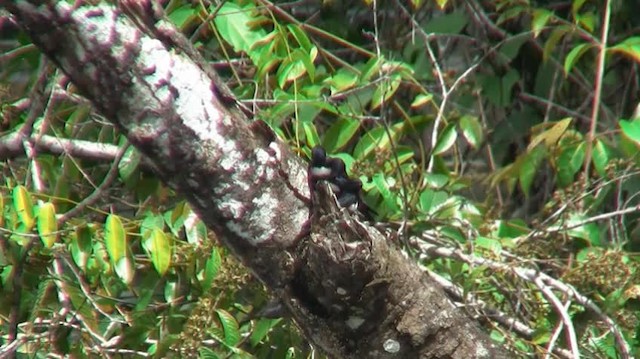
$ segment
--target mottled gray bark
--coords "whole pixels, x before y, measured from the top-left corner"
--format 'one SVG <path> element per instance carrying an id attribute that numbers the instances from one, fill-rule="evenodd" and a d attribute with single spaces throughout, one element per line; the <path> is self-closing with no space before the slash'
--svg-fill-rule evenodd
<path id="1" fill-rule="evenodd" d="M 492 343 L 479 326 L 446 298 L 442 290 L 396 249 L 377 230 L 339 210 L 325 187 L 320 187 L 321 206 L 314 206 L 311 226 L 306 226 L 310 214 L 305 163 L 288 150 L 263 123 L 248 120 L 218 76 L 150 1 L 122 1 L 119 7 L 79 5 L 51 1 L 0 1 L 30 34 L 35 44 L 60 67 L 104 116 L 115 124 L 150 161 L 160 178 L 188 199 L 201 218 L 252 272 L 283 301 L 309 340 L 336 358 L 496 358 L 507 356 Z"/>

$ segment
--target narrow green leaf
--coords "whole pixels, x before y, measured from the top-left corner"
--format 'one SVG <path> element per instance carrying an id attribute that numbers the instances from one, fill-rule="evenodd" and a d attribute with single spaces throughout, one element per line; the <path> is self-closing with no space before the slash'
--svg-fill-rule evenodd
<path id="1" fill-rule="evenodd" d="M 115 263 L 126 255 L 126 240 L 125 231 L 120 219 L 117 215 L 109 214 L 105 223 L 105 246 L 111 260 Z"/>
<path id="2" fill-rule="evenodd" d="M 471 146 L 475 149 L 479 148 L 479 147 L 483 140 L 483 132 L 482 127 L 477 117 L 468 115 L 465 115 L 460 118 L 460 128 L 464 137 Z"/>
<path id="3" fill-rule="evenodd" d="M 77 225 L 75 231 L 71 237 L 72 239 L 70 248 L 72 257 L 77 266 L 82 269 L 86 271 L 88 261 L 92 252 L 92 233 L 87 225 Z"/>
<path id="4" fill-rule="evenodd" d="M 37 226 L 38 232 L 43 243 L 46 248 L 51 248 L 56 240 L 58 227 L 56 219 L 55 208 L 53 203 L 45 203 L 39 206 L 38 211 L 37 222 Z"/>
<path id="5" fill-rule="evenodd" d="M 438 138 L 436 145 L 433 150 L 433 155 L 441 154 L 447 151 L 452 147 L 455 142 L 457 138 L 457 133 L 456 128 L 454 123 L 447 125 Z"/>
<path id="6" fill-rule="evenodd" d="M 564 66 L 565 76 L 569 76 L 568 75 L 573 67 L 584 53 L 592 47 L 592 45 L 588 43 L 584 43 L 576 46 L 571 50 L 565 59 Z"/>
<path id="7" fill-rule="evenodd" d="M 316 146 L 320 144 L 320 139 L 316 128 L 314 124 L 310 122 L 302 122 L 303 131 L 304 131 L 307 143 L 311 149 L 312 148 Z"/>
<path id="8" fill-rule="evenodd" d="M 27 231 L 30 231 L 33 227 L 35 223 L 33 205 L 30 195 L 27 190 L 24 186 L 16 186 L 13 190 L 12 194 L 14 210 L 16 211 L 20 220 L 25 226 Z"/>
<path id="9" fill-rule="evenodd" d="M 431 102 L 433 98 L 433 94 L 427 93 L 429 94 L 419 94 L 415 97 L 413 102 L 411 103 L 411 107 L 413 108 L 417 108 Z"/>
<path id="10" fill-rule="evenodd" d="M 169 237 L 161 230 L 155 227 L 150 233 L 150 235 L 143 241 L 143 245 L 147 251 L 156 271 L 162 276 L 166 273 L 171 263 L 172 250 L 171 241 L 171 237 Z"/>
<path id="11" fill-rule="evenodd" d="M 216 312 L 221 323 L 223 327 L 225 344 L 232 347 L 237 345 L 240 341 L 240 336 L 238 323 L 232 315 L 224 310 L 220 309 L 216 309 Z"/>
<path id="12" fill-rule="evenodd" d="M 596 170 L 600 176 L 606 176 L 606 167 L 609 162 L 611 157 L 610 152 L 606 145 L 599 139 L 597 139 L 594 145 L 593 150 L 592 157 L 592 161 Z"/>
<path id="13" fill-rule="evenodd" d="M 134 272 L 134 267 L 132 261 L 128 256 L 128 251 L 125 232 L 124 228 L 120 219 L 117 215 L 110 214 L 106 219 L 105 228 L 105 247 L 118 276 L 126 283 L 132 283 Z"/>
<path id="14" fill-rule="evenodd" d="M 303 30 L 297 25 L 291 24 L 286 25 L 287 30 L 291 33 L 298 43 L 305 51 L 310 52 L 313 46 L 313 45 L 307 36 L 304 30 Z"/>
<path id="15" fill-rule="evenodd" d="M 222 257 L 218 248 L 214 247 L 212 249 L 211 256 L 207 260 L 205 265 L 204 276 L 201 283 L 204 291 L 206 291 L 210 289 L 212 285 L 213 281 L 218 273 L 222 263 Z"/>
<path id="16" fill-rule="evenodd" d="M 551 11 L 544 9 L 538 8 L 533 11 L 532 23 L 531 25 L 534 37 L 538 37 L 540 33 L 544 28 L 553 14 Z"/>
<path id="17" fill-rule="evenodd" d="M 554 50 L 558 48 L 557 44 L 566 34 L 571 32 L 572 28 L 569 26 L 564 26 L 560 25 L 555 27 L 551 32 L 548 39 L 544 44 L 543 51 L 543 61 L 546 62 L 551 56 Z"/>

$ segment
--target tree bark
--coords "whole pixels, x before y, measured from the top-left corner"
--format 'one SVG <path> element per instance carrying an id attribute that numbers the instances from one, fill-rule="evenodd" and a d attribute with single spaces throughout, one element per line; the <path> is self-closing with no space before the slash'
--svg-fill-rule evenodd
<path id="1" fill-rule="evenodd" d="M 260 121 L 249 121 L 229 90 L 184 37 L 165 18 L 153 1 L 124 1 L 118 6 L 32 0 L 28 1 L 0 1 L 18 20 L 39 48 L 60 67 L 80 90 L 149 160 L 162 180 L 186 198 L 204 222 L 243 263 L 282 300 L 308 339 L 334 358 L 499 358 L 509 356 L 494 344 L 474 320 L 448 300 L 439 286 L 422 273 L 418 266 L 393 247 L 379 231 L 336 207 L 334 198 L 326 187 L 321 186 L 314 203 L 323 203 L 310 209 L 306 165 Z"/>

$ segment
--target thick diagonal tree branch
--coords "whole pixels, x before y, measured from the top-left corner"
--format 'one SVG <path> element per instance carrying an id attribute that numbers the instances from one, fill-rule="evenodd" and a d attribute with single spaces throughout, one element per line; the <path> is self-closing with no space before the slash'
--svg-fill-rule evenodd
<path id="1" fill-rule="evenodd" d="M 308 338 L 331 356 L 343 358 L 498 358 L 506 356 L 488 338 L 478 325 L 447 299 L 440 288 L 423 274 L 417 266 L 388 244 L 383 235 L 336 208 L 314 209 L 310 227 L 306 166 L 261 122 L 250 122 L 219 78 L 181 34 L 167 21 L 152 1 L 123 1 L 120 6 L 69 5 L 66 1 L 0 1 L 18 20 L 39 48 L 58 65 L 104 116 L 116 125 L 153 164 L 162 180 L 186 197 L 202 219 L 251 271 L 282 300 Z"/>

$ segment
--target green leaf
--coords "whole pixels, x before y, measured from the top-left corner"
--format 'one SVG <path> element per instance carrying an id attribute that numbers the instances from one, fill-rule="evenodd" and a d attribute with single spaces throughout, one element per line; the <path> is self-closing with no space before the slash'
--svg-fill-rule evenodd
<path id="1" fill-rule="evenodd" d="M 425 189 L 420 195 L 420 209 L 424 212 L 428 214 L 433 214 L 445 203 L 449 196 L 446 192 L 440 191 L 434 191 L 430 189 Z"/>
<path id="2" fill-rule="evenodd" d="M 50 203 L 44 203 L 38 207 L 37 226 L 38 232 L 43 243 L 46 248 L 51 248 L 56 241 L 57 235 L 56 233 L 58 229 L 54 204 L 49 202 Z"/>
<path id="3" fill-rule="evenodd" d="M 360 126 L 359 121 L 348 118 L 342 118 L 337 121 L 326 131 L 323 142 L 323 147 L 329 152 L 336 152 L 344 146 L 354 137 Z"/>
<path id="4" fill-rule="evenodd" d="M 604 143 L 599 139 L 597 139 L 594 145 L 592 155 L 592 161 L 596 170 L 600 176 L 606 176 L 606 167 L 609 162 L 611 158 L 610 151 Z"/>
<path id="5" fill-rule="evenodd" d="M 249 340 L 251 346 L 254 347 L 261 343 L 271 330 L 273 328 L 283 320 L 281 319 L 259 319 L 255 324 L 251 333 Z"/>
<path id="6" fill-rule="evenodd" d="M 20 220 L 25 226 L 26 231 L 30 231 L 33 227 L 35 223 L 33 204 L 30 195 L 27 190 L 24 186 L 15 186 L 12 193 L 14 210 L 16 211 Z"/>
<path id="7" fill-rule="evenodd" d="M 457 133 L 456 129 L 455 124 L 452 123 L 445 127 L 445 128 L 439 136 L 436 145 L 433 150 L 433 155 L 437 155 L 443 153 L 447 151 L 452 147 L 455 142 L 457 138 Z"/>
<path id="8" fill-rule="evenodd" d="M 291 33 L 301 47 L 307 52 L 311 52 L 313 45 L 307 36 L 304 30 L 303 30 L 297 25 L 291 24 L 286 25 L 287 30 Z"/>
<path id="9" fill-rule="evenodd" d="M 367 132 L 362 135 L 353 152 L 355 158 L 360 159 L 364 158 L 375 150 L 384 150 L 390 148 L 390 143 L 389 134 L 394 141 L 397 141 L 399 135 L 403 130 L 404 126 L 404 122 L 400 122 L 388 127 L 389 135 L 385 129 L 384 126 L 378 126 Z"/>
<path id="10" fill-rule="evenodd" d="M 626 39 L 620 43 L 608 49 L 608 51 L 617 52 L 621 53 L 630 57 L 637 62 L 640 63 L 640 37 L 631 37 Z"/>
<path id="11" fill-rule="evenodd" d="M 219 359 L 219 356 L 211 349 L 207 347 L 199 347 L 198 350 L 198 358 L 203 359 Z"/>
<path id="12" fill-rule="evenodd" d="M 125 232 L 124 228 L 120 219 L 117 215 L 110 214 L 107 218 L 105 224 L 105 245 L 107 253 L 119 277 L 126 283 L 130 283 L 133 279 L 134 270 L 133 264 L 128 257 L 128 251 Z"/>
<path id="13" fill-rule="evenodd" d="M 252 21 L 256 20 L 252 15 L 256 9 L 254 5 L 247 5 L 243 7 L 232 2 L 225 2 L 220 8 L 214 19 L 214 22 L 221 36 L 226 41 L 237 51 L 242 51 L 248 54 L 251 59 L 255 64 L 259 64 L 259 53 L 252 51 L 253 46 L 266 37 L 267 33 L 262 29 L 252 29 L 249 25 Z"/>
<path id="14" fill-rule="evenodd" d="M 143 245 L 147 252 L 157 272 L 162 276 L 166 273 L 171 263 L 172 250 L 171 241 L 171 237 L 169 237 L 161 230 L 155 227 L 148 236 L 143 241 Z"/>
<path id="15" fill-rule="evenodd" d="M 92 233 L 89 227 L 85 225 L 77 225 L 75 231 L 71 237 L 72 239 L 70 248 L 72 257 L 74 261 L 78 267 L 85 271 L 87 270 L 87 263 L 89 259 L 92 252 Z"/>
<path id="16" fill-rule="evenodd" d="M 558 49 L 558 43 L 566 34 L 571 33 L 572 29 L 570 26 L 564 26 L 560 25 L 555 27 L 551 32 L 547 41 L 545 42 L 543 50 L 543 61 L 546 62 L 551 56 L 554 50 Z"/>
<path id="17" fill-rule="evenodd" d="M 519 158 L 517 163 L 518 169 L 518 177 L 521 188 L 524 194 L 528 196 L 531 186 L 535 177 L 537 173 L 538 168 L 546 152 L 544 148 L 540 147 L 536 147 L 536 148 Z"/>
<path id="18" fill-rule="evenodd" d="M 460 119 L 459 125 L 463 135 L 469 144 L 475 149 L 479 148 L 479 147 L 483 140 L 483 132 L 482 127 L 477 117 L 468 115 L 463 115 Z"/>
<path id="19" fill-rule="evenodd" d="M 384 208 L 390 213 L 394 213 L 399 211 L 397 191 L 391 191 L 390 186 L 392 185 L 391 181 L 387 180 L 383 173 L 376 173 L 372 178 L 373 183 L 380 194 L 382 196 Z"/>
<path id="20" fill-rule="evenodd" d="M 371 110 L 374 110 L 380 107 L 382 103 L 387 101 L 397 90 L 401 82 L 401 76 L 397 74 L 391 76 L 390 81 L 384 81 L 378 86 L 376 88 L 373 94 L 371 102 Z"/>
<path id="21" fill-rule="evenodd" d="M 586 1 L 587 0 L 572 0 L 572 6 L 571 13 L 574 18 L 578 16 L 579 15 L 579 11 L 582 7 Z"/>
<path id="22" fill-rule="evenodd" d="M 214 247 L 212 249 L 211 256 L 207 260 L 205 265 L 204 276 L 201 283 L 204 291 L 206 291 L 210 289 L 212 285 L 213 281 L 218 273 L 222 263 L 222 257 L 218 248 Z"/>
<path id="23" fill-rule="evenodd" d="M 139 151 L 133 146 L 129 146 L 121 160 L 118 164 L 119 175 L 121 179 L 125 182 L 129 180 L 132 175 L 135 174 L 139 164 L 141 160 L 141 155 Z"/>
<path id="24" fill-rule="evenodd" d="M 353 88 L 358 82 L 358 75 L 352 71 L 344 68 L 342 68 L 336 73 L 324 80 L 324 83 L 329 86 L 330 86 L 332 95 Z"/>
<path id="25" fill-rule="evenodd" d="M 495 235 L 499 238 L 515 238 L 520 236 L 527 235 L 530 231 L 525 221 L 518 219 L 514 219 L 512 220 L 500 220 L 496 221 L 495 225 L 496 231 Z"/>
<path id="26" fill-rule="evenodd" d="M 636 143 L 636 144 L 640 145 L 640 120 L 636 119 L 631 121 L 624 120 L 620 120 L 619 123 L 623 134 L 628 138 Z"/>
<path id="27" fill-rule="evenodd" d="M 313 59 L 310 58 L 309 54 L 304 53 L 302 49 L 295 49 L 288 58 L 284 60 L 277 73 L 278 82 L 279 88 L 284 88 L 286 84 L 303 76 L 308 70 L 309 76 L 312 80 L 315 72 L 315 68 L 313 64 Z"/>
<path id="28" fill-rule="evenodd" d="M 505 41 L 505 42 L 500 48 L 500 53 L 505 56 L 505 58 L 509 60 L 513 60 L 518 54 L 521 47 L 525 43 L 530 40 L 530 36 L 525 36 L 519 35 L 521 36 L 514 36 Z"/>
<path id="29" fill-rule="evenodd" d="M 542 9 L 538 8 L 533 11 L 532 22 L 531 27 L 534 34 L 534 37 L 538 37 L 540 33 L 544 28 L 553 14 L 550 10 Z"/>
<path id="30" fill-rule="evenodd" d="M 154 229 L 158 229 L 162 230 L 164 227 L 164 220 L 162 216 L 158 214 L 152 213 L 151 211 L 147 211 L 144 215 L 144 219 L 142 221 L 140 225 L 140 235 L 144 238 L 150 235 L 149 233 Z"/>
<path id="31" fill-rule="evenodd" d="M 576 46 L 571 50 L 565 59 L 564 66 L 565 76 L 569 76 L 568 75 L 573 67 L 584 53 L 592 47 L 593 45 L 589 43 L 584 43 Z"/>
<path id="32" fill-rule="evenodd" d="M 371 81 L 371 79 L 378 76 L 381 70 L 382 66 L 385 62 L 385 58 L 382 56 L 375 56 L 368 60 L 362 69 L 362 74 L 361 72 L 360 78 L 362 82 L 366 82 Z"/>
<path id="33" fill-rule="evenodd" d="M 224 340 L 225 344 L 232 347 L 237 345 L 240 341 L 240 336 L 238 323 L 232 315 L 224 310 L 220 309 L 216 309 L 216 312 L 221 323 L 223 328 L 224 334 Z"/>
<path id="34" fill-rule="evenodd" d="M 542 125 L 547 126 L 552 124 L 551 128 L 540 133 L 535 136 L 531 141 L 527 147 L 528 152 L 529 151 L 536 147 L 540 143 L 544 142 L 546 147 L 549 148 L 555 146 L 562 137 L 568 128 L 572 121 L 572 118 L 566 118 L 555 123 L 551 122 L 545 123 Z"/>
<path id="35" fill-rule="evenodd" d="M 433 98 L 433 94 L 429 93 L 427 94 L 419 94 L 415 97 L 413 102 L 411 104 L 411 108 L 417 108 L 427 104 L 431 102 Z"/>
<path id="36" fill-rule="evenodd" d="M 582 168 L 585 155 L 585 143 L 581 142 L 579 145 L 565 146 L 557 159 L 558 173 L 558 179 L 559 185 L 563 187 L 571 185 L 574 181 L 575 174 Z"/>
<path id="37" fill-rule="evenodd" d="M 320 139 L 317 130 L 315 126 L 312 122 L 306 122 L 306 121 L 301 123 L 301 125 L 305 134 L 305 137 L 307 141 L 308 146 L 311 148 L 315 147 L 315 146 L 320 144 Z"/>
<path id="38" fill-rule="evenodd" d="M 183 5 L 172 11 L 168 15 L 169 19 L 179 28 L 182 28 L 185 23 L 190 19 L 195 17 L 197 15 L 196 10 L 189 5 Z"/>

